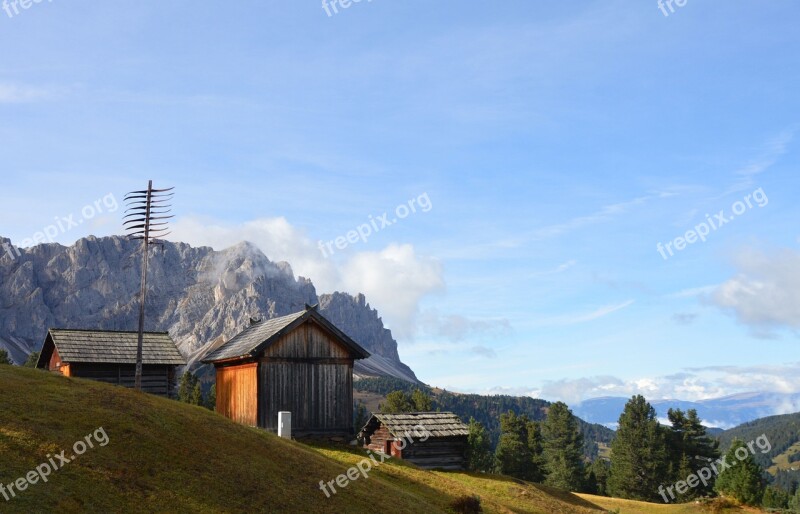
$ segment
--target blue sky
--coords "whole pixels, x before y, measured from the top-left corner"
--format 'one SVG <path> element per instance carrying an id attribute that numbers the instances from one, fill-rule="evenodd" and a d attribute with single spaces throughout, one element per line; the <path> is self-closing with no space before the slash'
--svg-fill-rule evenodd
<path id="1" fill-rule="evenodd" d="M 641 393 L 653 398 L 699 399 L 752 390 L 799 392 L 800 256 L 798 149 L 800 72 L 797 2 L 688 2 L 665 17 L 656 2 L 484 2 L 363 0 L 328 16 L 319 1 L 269 2 L 100 2 L 54 0 L 0 13 L 0 181 L 4 215 L 1 234 L 20 246 L 56 219 L 80 214 L 83 207 L 139 187 L 148 179 L 177 187 L 175 239 L 222 248 L 247 238 L 274 260 L 289 260 L 297 274 L 312 277 L 319 291 L 364 292 L 398 338 L 401 357 L 428 383 L 454 390 L 526 394 L 574 402 L 587 397 Z M 390 222 L 412 198 L 425 207 L 325 257 L 318 247 L 386 214 Z M 83 236 L 119 233 L 119 214 L 106 206 L 53 239 L 66 245 Z M 727 220 L 736 208 L 740 213 L 706 237 L 676 252 L 674 240 L 721 211 Z M 664 260 L 656 244 L 672 243 L 673 255 Z"/>

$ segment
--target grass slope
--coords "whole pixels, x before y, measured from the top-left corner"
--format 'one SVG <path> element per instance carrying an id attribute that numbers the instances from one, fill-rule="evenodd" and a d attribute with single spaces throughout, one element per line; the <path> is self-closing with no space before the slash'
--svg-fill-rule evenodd
<path id="1" fill-rule="evenodd" d="M 37 370 L 0 365 L 0 483 L 9 484 L 62 450 L 71 457 L 74 442 L 102 427 L 108 437 L 107 446 L 96 446 L 50 475 L 47 483 L 37 482 L 8 502 L 0 495 L 0 512 L 309 512 L 318 513 L 403 512 L 446 513 L 453 498 L 467 494 L 479 494 L 486 512 L 552 513 L 603 513 L 612 500 L 572 494 L 499 476 L 423 471 L 400 461 L 388 461 L 371 472 L 369 479 L 358 479 L 328 499 L 319 489 L 319 480 L 330 481 L 366 456 L 355 448 L 312 446 L 284 440 L 263 431 L 238 425 L 207 410 L 105 384 L 58 376 Z M 687 511 L 660 507 L 652 512 L 680 514 Z"/>

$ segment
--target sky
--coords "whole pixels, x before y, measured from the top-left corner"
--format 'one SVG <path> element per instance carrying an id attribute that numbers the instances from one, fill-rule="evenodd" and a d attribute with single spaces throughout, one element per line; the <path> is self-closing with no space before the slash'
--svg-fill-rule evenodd
<path id="1" fill-rule="evenodd" d="M 0 199 L 4 208 L 0 234 L 22 247 L 47 239 L 67 245 L 84 236 L 121 234 L 121 197 L 154 179 L 156 187 L 176 186 L 172 240 L 222 249 L 248 239 L 273 261 L 289 261 L 296 275 L 312 278 L 318 292 L 363 292 L 398 340 L 400 357 L 428 384 L 464 392 L 524 394 L 572 403 L 591 397 L 642 394 L 649 398 L 707 399 L 746 391 L 800 392 L 800 175 L 800 65 L 799 3 L 790 0 L 717 2 L 527 1 L 479 2 L 397 0 L 192 2 L 49 0 L 30 4 L 0 3 Z"/>

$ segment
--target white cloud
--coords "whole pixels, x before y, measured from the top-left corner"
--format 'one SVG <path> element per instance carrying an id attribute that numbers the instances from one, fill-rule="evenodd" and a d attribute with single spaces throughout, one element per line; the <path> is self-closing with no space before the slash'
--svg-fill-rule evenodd
<path id="1" fill-rule="evenodd" d="M 392 244 L 380 252 L 362 252 L 353 256 L 341 267 L 341 283 L 347 292 L 363 292 L 374 306 L 378 307 L 382 315 L 393 322 L 392 329 L 398 337 L 408 337 L 414 334 L 414 326 L 420 300 L 429 293 L 444 289 L 441 264 L 436 260 L 417 256 L 412 245 L 408 244 L 400 245 Z"/>
<path id="2" fill-rule="evenodd" d="M 588 399 L 608 396 L 627 397 L 637 394 L 641 394 L 650 400 L 675 399 L 690 401 L 706 400 L 736 394 L 750 392 L 783 393 L 800 393 L 800 362 L 781 365 L 763 366 L 710 366 L 699 368 L 689 368 L 682 372 L 663 376 L 623 379 L 613 376 L 600 376 L 558 380 L 545 382 L 542 387 L 531 392 L 532 396 L 552 400 L 560 400 L 572 404 Z M 791 402 L 775 406 L 775 414 L 798 411 L 797 405 Z"/>
<path id="3" fill-rule="evenodd" d="M 412 245 L 390 245 L 381 251 L 357 253 L 343 261 L 325 258 L 316 245 L 305 233 L 292 225 L 284 217 L 259 219 L 239 224 L 227 224 L 195 217 L 183 217 L 174 222 L 172 239 L 186 242 L 195 246 L 210 246 L 218 250 L 232 246 L 242 241 L 250 241 L 260 248 L 271 261 L 288 261 L 296 275 L 311 278 L 319 292 L 345 291 L 353 294 L 364 293 L 372 306 L 378 309 L 386 324 L 399 337 L 411 337 L 415 333 L 420 301 L 424 296 L 443 289 L 444 282 L 441 264 L 436 260 L 417 255 Z"/>
<path id="4" fill-rule="evenodd" d="M 710 299 L 714 304 L 733 313 L 740 322 L 751 327 L 758 333 L 777 328 L 800 328 L 800 252 L 785 250 L 772 255 L 751 252 L 745 253 L 737 259 L 738 274 L 718 287 Z"/>

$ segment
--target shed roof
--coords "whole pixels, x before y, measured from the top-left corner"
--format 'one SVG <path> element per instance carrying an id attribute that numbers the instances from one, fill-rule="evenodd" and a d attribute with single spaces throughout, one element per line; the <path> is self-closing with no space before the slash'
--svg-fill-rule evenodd
<path id="1" fill-rule="evenodd" d="M 138 332 L 129 331 L 82 330 L 66 329 L 49 329 L 45 345 L 51 340 L 57 350 L 62 362 L 69 363 L 85 362 L 92 363 L 136 364 Z M 185 365 L 186 361 L 167 332 L 145 332 L 143 336 L 142 361 L 144 365 Z M 39 361 L 45 356 L 43 351 Z"/>
<path id="2" fill-rule="evenodd" d="M 360 359 L 370 357 L 369 353 L 319 313 L 316 306 L 306 306 L 306 310 L 276 318 L 256 322 L 219 347 L 210 351 L 201 362 L 208 363 L 244 358 L 255 357 L 266 348 L 275 342 L 283 335 L 290 332 L 307 321 L 312 319 L 333 334 L 339 342 L 347 348 L 355 358 Z"/>
<path id="3" fill-rule="evenodd" d="M 449 412 L 413 412 L 415 413 L 389 414 L 378 413 L 373 415 L 359 433 L 359 437 L 370 435 L 382 425 L 386 427 L 392 436 L 399 438 L 409 435 L 413 437 L 424 437 L 425 433 L 430 438 L 437 438 L 469 435 L 469 429 L 456 414 Z"/>

